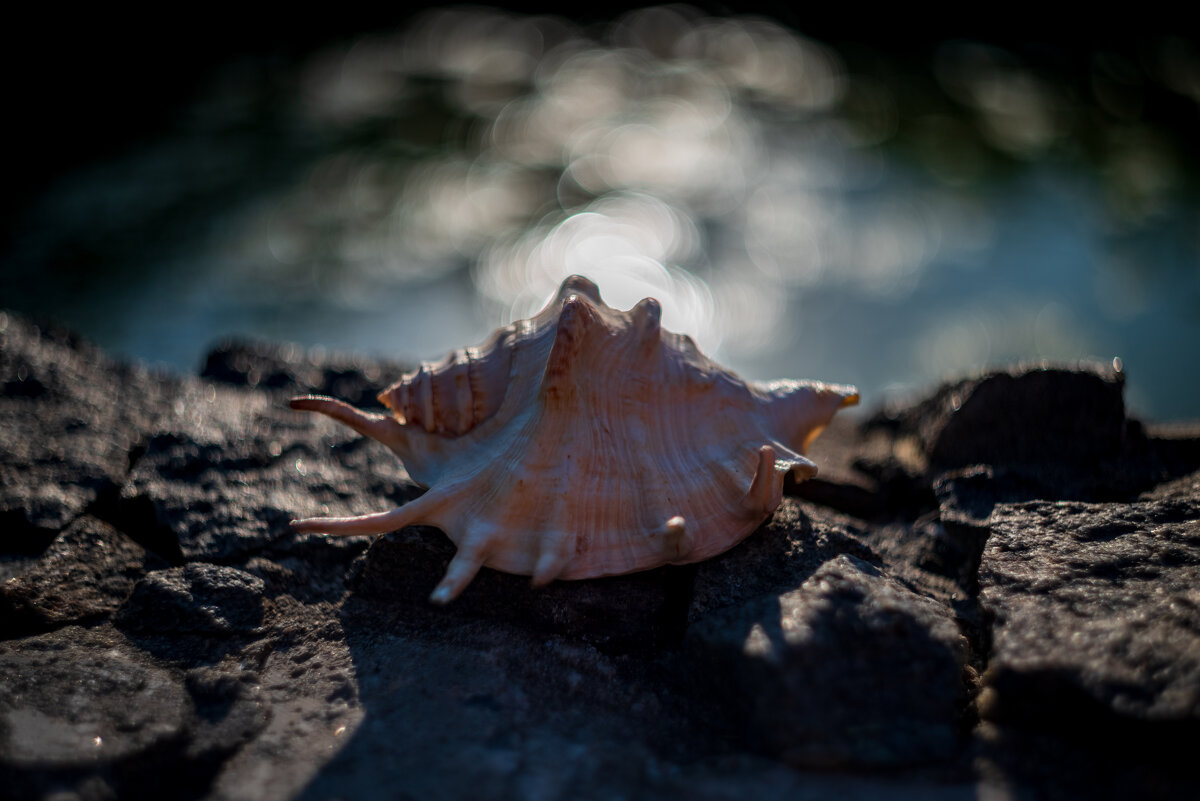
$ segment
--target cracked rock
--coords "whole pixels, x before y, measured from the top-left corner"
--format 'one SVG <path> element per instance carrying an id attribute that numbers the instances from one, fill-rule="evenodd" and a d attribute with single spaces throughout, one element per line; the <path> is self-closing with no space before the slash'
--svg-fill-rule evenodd
<path id="1" fill-rule="evenodd" d="M 1160 755 L 1197 736 L 1197 509 L 1200 427 L 1139 425 L 1120 408 L 1120 376 L 1097 369 L 1016 369 L 960 381 L 863 425 L 842 416 L 815 446 L 821 481 L 792 486 L 774 518 L 736 547 L 705 563 L 533 589 L 528 578 L 483 570 L 458 600 L 444 608 L 427 602 L 454 549 L 442 532 L 417 526 L 377 538 L 292 535 L 289 518 L 381 512 L 420 494 L 392 453 L 329 420 L 288 410 L 285 395 L 314 389 L 364 404 L 402 369 L 384 362 L 272 345 L 231 345 L 213 352 L 203 378 L 163 375 L 117 364 L 68 335 L 3 314 L 0 335 L 0 637 L 0 797 L 110 801 L 114 798 L 275 801 L 337 797 L 540 798 L 992 798 L 1198 795 L 1194 770 Z"/>

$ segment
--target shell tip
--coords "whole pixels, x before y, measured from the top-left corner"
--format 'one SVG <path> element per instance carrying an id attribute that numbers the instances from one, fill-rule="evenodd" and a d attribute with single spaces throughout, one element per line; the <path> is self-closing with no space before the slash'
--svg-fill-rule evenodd
<path id="1" fill-rule="evenodd" d="M 290 398 L 288 402 L 289 408 L 299 411 L 318 411 L 325 406 L 325 402 L 330 399 L 323 396 L 311 395 L 294 396 Z"/>
<path id="2" fill-rule="evenodd" d="M 675 515 L 668 519 L 655 533 L 662 535 L 666 552 L 673 559 L 684 559 L 693 550 L 695 543 L 694 539 L 687 530 L 685 517 Z"/>
<path id="3" fill-rule="evenodd" d="M 323 520 L 319 518 L 308 518 L 304 519 L 294 519 L 289 521 L 288 525 L 291 531 L 295 534 L 321 533 L 324 531 Z"/>
<path id="4" fill-rule="evenodd" d="M 574 274 L 567 277 L 560 286 L 558 295 L 561 300 L 573 294 L 584 294 L 594 302 L 601 303 L 599 288 L 593 281 L 579 274 Z"/>
<path id="5" fill-rule="evenodd" d="M 574 535 L 564 530 L 548 532 L 543 538 L 541 551 L 532 574 L 532 586 L 539 587 L 547 585 L 559 576 L 566 568 L 574 553 L 576 539 Z"/>
<path id="6" fill-rule="evenodd" d="M 804 481 L 815 477 L 818 473 L 818 469 L 817 465 L 804 457 L 799 457 L 804 460 L 792 466 L 791 471 L 796 481 Z"/>
<path id="7" fill-rule="evenodd" d="M 776 450 L 769 444 L 763 444 L 758 451 L 758 458 L 755 473 L 750 486 L 742 500 L 742 507 L 751 515 L 756 516 L 773 513 L 782 501 L 782 490 L 783 484 L 782 475 L 775 468 Z"/>

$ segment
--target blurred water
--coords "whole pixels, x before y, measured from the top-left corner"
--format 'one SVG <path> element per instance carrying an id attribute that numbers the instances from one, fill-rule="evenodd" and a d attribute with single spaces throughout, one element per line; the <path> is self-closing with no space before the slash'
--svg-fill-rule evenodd
<path id="1" fill-rule="evenodd" d="M 116 353 L 193 370 L 212 341 L 237 334 L 427 360 L 538 309 L 566 275 L 581 272 L 596 281 L 609 304 L 625 309 L 646 295 L 661 299 L 666 327 L 693 335 L 704 350 L 747 377 L 809 377 L 858 384 L 868 406 L 944 376 L 1015 360 L 1123 359 L 1133 408 L 1151 418 L 1200 417 L 1200 207 L 1178 146 L 1140 118 L 1138 88 L 1149 68 L 1111 55 L 1096 60 L 1086 100 L 1002 49 L 961 41 L 939 47 L 924 94 L 885 71 L 851 70 L 837 51 L 761 18 L 717 19 L 674 6 L 637 11 L 604 30 L 580 29 L 562 20 L 472 9 L 436 11 L 405 28 L 338 43 L 285 70 L 254 59 L 227 65 L 168 135 L 59 181 L 29 212 L 3 265 L 0 305 L 54 315 Z M 1200 104 L 1200 53 L 1186 44 L 1166 42 L 1151 76 L 1186 103 Z"/>

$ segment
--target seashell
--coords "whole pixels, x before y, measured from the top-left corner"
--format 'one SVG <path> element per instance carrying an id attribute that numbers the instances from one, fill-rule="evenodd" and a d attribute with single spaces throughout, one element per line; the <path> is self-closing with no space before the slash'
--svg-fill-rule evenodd
<path id="1" fill-rule="evenodd" d="M 535 587 L 557 579 L 583 579 L 700 561 L 724 552 L 753 532 L 781 503 L 783 480 L 789 470 L 802 480 L 816 474 L 816 466 L 801 454 L 839 409 L 859 400 L 854 387 L 795 380 L 746 382 L 702 355 L 689 337 L 662 330 L 660 303 L 647 297 L 625 313 L 606 306 L 593 282 L 575 275 L 565 280 L 556 298 L 534 317 L 508 325 L 479 346 L 455 351 L 438 364 L 424 364 L 379 395 L 393 415 L 369 413 L 326 396 L 292 398 L 291 408 L 323 413 L 388 446 L 404 463 L 412 479 L 430 488 L 426 494 L 394 510 L 348 518 L 318 518 L 293 521 L 295 531 L 347 535 L 384 533 L 417 523 L 440 527 L 458 548 L 430 599 L 444 604 L 460 594 L 482 566 L 532 577 Z"/>

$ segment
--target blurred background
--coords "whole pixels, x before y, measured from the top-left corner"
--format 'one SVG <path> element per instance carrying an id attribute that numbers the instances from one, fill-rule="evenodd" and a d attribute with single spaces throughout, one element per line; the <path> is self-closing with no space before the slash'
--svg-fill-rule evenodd
<path id="1" fill-rule="evenodd" d="M 59 20 L 54 10 L 27 10 L 8 27 L 3 57 L 7 183 L 0 206 L 0 306 L 64 322 L 115 354 L 194 372 L 214 341 L 240 335 L 416 360 L 437 358 L 539 308 L 567 274 L 595 279 L 609 305 L 625 309 L 646 295 L 662 300 L 666 327 L 691 334 L 710 355 L 748 378 L 805 377 L 858 384 L 868 407 L 950 375 L 1017 360 L 1122 359 L 1132 410 L 1150 420 L 1200 416 L 1200 47 L 1168 19 L 1064 21 L 869 18 L 851 8 L 619 6 L 551 14 L 535 5 L 380 12 L 349 6 L 318 16 L 267 17 L 217 5 L 160 18 L 98 7 Z"/>

